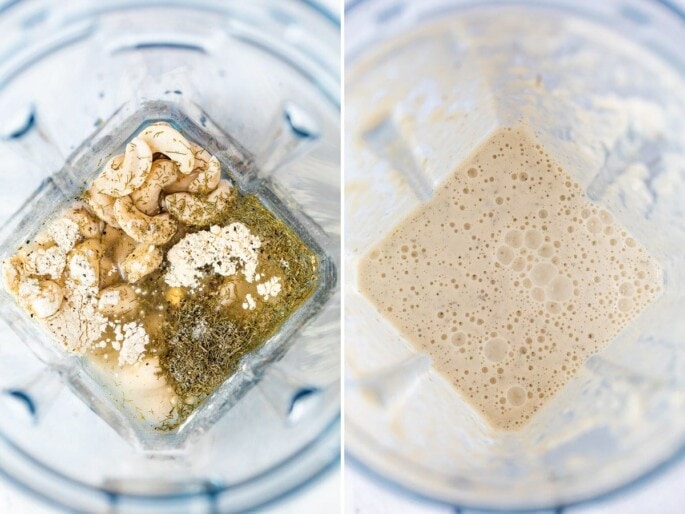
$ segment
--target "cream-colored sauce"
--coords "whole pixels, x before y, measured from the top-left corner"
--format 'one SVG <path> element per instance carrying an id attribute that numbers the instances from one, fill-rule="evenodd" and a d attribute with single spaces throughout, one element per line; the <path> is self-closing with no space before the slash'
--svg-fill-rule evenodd
<path id="1" fill-rule="evenodd" d="M 433 364 L 494 427 L 508 430 L 519 428 L 576 374 L 588 356 L 603 348 L 660 293 L 662 280 L 659 264 L 606 211 L 591 202 L 579 186 L 543 149 L 524 126 L 497 129 L 436 191 L 433 197 L 401 222 L 359 262 L 359 289 L 403 334 L 410 343 L 433 358 Z"/>

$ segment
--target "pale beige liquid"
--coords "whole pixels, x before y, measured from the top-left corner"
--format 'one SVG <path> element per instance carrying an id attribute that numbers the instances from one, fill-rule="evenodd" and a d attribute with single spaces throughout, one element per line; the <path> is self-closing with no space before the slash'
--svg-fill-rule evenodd
<path id="1" fill-rule="evenodd" d="M 662 277 L 659 266 L 635 240 L 605 211 L 590 201 L 577 183 L 546 154 L 524 127 L 500 129 L 439 187 L 433 198 L 403 220 L 359 264 L 359 288 L 378 310 L 391 321 L 418 350 L 429 353 L 435 366 L 495 428 L 518 429 L 577 372 L 589 355 L 603 348 L 660 293 Z"/>

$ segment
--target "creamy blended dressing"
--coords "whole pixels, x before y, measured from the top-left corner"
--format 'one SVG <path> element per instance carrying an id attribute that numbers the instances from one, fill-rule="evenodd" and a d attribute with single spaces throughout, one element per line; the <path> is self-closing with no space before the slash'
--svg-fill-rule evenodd
<path id="1" fill-rule="evenodd" d="M 602 349 L 661 292 L 661 270 L 655 260 L 604 210 L 589 200 L 578 184 L 545 151 L 524 126 L 498 129 L 439 187 L 433 197 L 404 219 L 359 264 L 359 288 L 381 313 L 396 326 L 415 348 L 432 356 L 434 366 L 496 429 L 518 429 L 563 387 L 591 354 Z"/>

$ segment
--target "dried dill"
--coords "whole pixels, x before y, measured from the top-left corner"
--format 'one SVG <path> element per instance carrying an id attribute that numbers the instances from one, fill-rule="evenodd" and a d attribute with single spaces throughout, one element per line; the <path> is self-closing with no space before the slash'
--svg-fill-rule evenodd
<path id="1" fill-rule="evenodd" d="M 175 413 L 159 428 L 166 430 L 175 428 L 208 396 L 222 384 L 236 369 L 241 358 L 264 343 L 313 292 L 318 276 L 318 266 L 315 256 L 308 246 L 286 225 L 272 214 L 254 195 L 237 195 L 234 204 L 215 221 L 223 226 L 236 222 L 244 223 L 262 242 L 259 259 L 260 269 L 268 276 L 278 275 L 281 279 L 281 292 L 275 299 L 260 302 L 255 310 L 242 309 L 238 300 L 228 307 L 218 291 L 223 277 L 209 275 L 202 290 L 186 294 L 178 305 L 167 306 L 165 319 L 152 345 L 159 358 L 160 373 L 179 398 Z M 147 279 L 144 288 L 150 290 L 164 290 L 163 269 Z M 188 233 L 205 227 L 186 227 Z"/>

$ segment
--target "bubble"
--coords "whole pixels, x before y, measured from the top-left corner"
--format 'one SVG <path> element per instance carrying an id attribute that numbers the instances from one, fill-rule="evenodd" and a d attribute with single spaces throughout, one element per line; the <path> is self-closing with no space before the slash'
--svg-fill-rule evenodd
<path id="1" fill-rule="evenodd" d="M 525 269 L 526 263 L 525 259 L 519 256 L 520 257 L 516 257 L 512 263 L 511 267 L 514 271 L 519 272 L 523 271 Z"/>
<path id="2" fill-rule="evenodd" d="M 599 213 L 599 217 L 602 222 L 607 225 L 612 223 L 613 221 L 613 217 L 610 213 L 605 210 L 601 210 Z"/>
<path id="3" fill-rule="evenodd" d="M 370 258 L 374 260 L 377 260 L 380 256 L 380 251 L 378 250 L 373 250 L 369 255 Z"/>
<path id="4" fill-rule="evenodd" d="M 541 209 L 538 213 L 538 214 L 541 219 L 545 219 L 548 217 L 548 213 L 545 209 Z"/>
<path id="5" fill-rule="evenodd" d="M 543 302 L 545 299 L 545 293 L 543 289 L 539 287 L 534 287 L 531 292 L 531 296 L 535 301 L 539 302 Z"/>
<path id="6" fill-rule="evenodd" d="M 595 234 L 599 233 L 602 229 L 602 225 L 600 220 L 596 216 L 592 216 L 587 220 L 586 224 L 586 228 L 590 233 Z"/>
<path id="7" fill-rule="evenodd" d="M 459 347 L 463 346 L 466 342 L 466 335 L 462 332 L 457 332 L 452 335 L 451 340 L 452 344 L 458 347 Z"/>
<path id="8" fill-rule="evenodd" d="M 467 172 L 467 175 L 471 178 L 475 178 L 478 174 L 478 172 L 476 168 L 469 168 Z"/>
<path id="9" fill-rule="evenodd" d="M 552 263 L 543 262 L 535 265 L 532 269 L 529 275 L 533 283 L 537 286 L 543 286 L 549 283 L 557 274 L 557 268 Z"/>
<path id="10" fill-rule="evenodd" d="M 498 248 L 496 256 L 498 261 L 502 264 L 506 266 L 510 264 L 514 257 L 514 253 L 512 249 L 508 246 L 503 245 Z"/>
<path id="11" fill-rule="evenodd" d="M 545 258 L 550 258 L 554 253 L 554 249 L 552 245 L 548 243 L 544 243 L 539 247 L 537 252 L 540 257 Z"/>
<path id="12" fill-rule="evenodd" d="M 516 230 L 510 230 L 505 236 L 504 240 L 506 244 L 513 248 L 518 248 L 522 245 L 523 239 L 522 235 L 521 235 L 520 231 Z"/>
<path id="13" fill-rule="evenodd" d="M 562 310 L 560 304 L 556 302 L 547 302 L 545 307 L 547 311 L 551 314 L 556 315 L 560 314 Z"/>
<path id="14" fill-rule="evenodd" d="M 508 352 L 508 344 L 504 339 L 500 338 L 493 338 L 488 341 L 484 346 L 483 351 L 484 356 L 491 362 L 499 362 L 505 359 Z"/>
<path id="15" fill-rule="evenodd" d="M 530 229 L 525 232 L 524 237 L 524 241 L 527 248 L 531 249 L 535 249 L 539 247 L 543 242 L 543 238 L 542 234 L 538 231 L 534 229 Z"/>
<path id="16" fill-rule="evenodd" d="M 622 296 L 629 297 L 633 296 L 635 293 L 635 287 L 632 283 L 628 282 L 625 282 L 619 286 L 619 291 Z"/>
<path id="17" fill-rule="evenodd" d="M 629 298 L 621 298 L 618 302 L 618 310 L 624 313 L 629 312 L 633 307 L 633 301 Z"/>
<path id="18" fill-rule="evenodd" d="M 572 282 L 567 276 L 559 275 L 552 279 L 546 288 L 546 295 L 551 301 L 563 302 L 567 300 L 571 297 L 573 289 Z"/>
<path id="19" fill-rule="evenodd" d="M 516 407 L 521 406 L 526 402 L 527 395 L 525 389 L 519 386 L 511 386 L 507 391 L 506 396 L 507 400 L 511 405 Z"/>
<path id="20" fill-rule="evenodd" d="M 585 208 L 581 210 L 581 217 L 584 219 L 586 219 L 590 217 L 591 213 L 589 209 Z"/>

